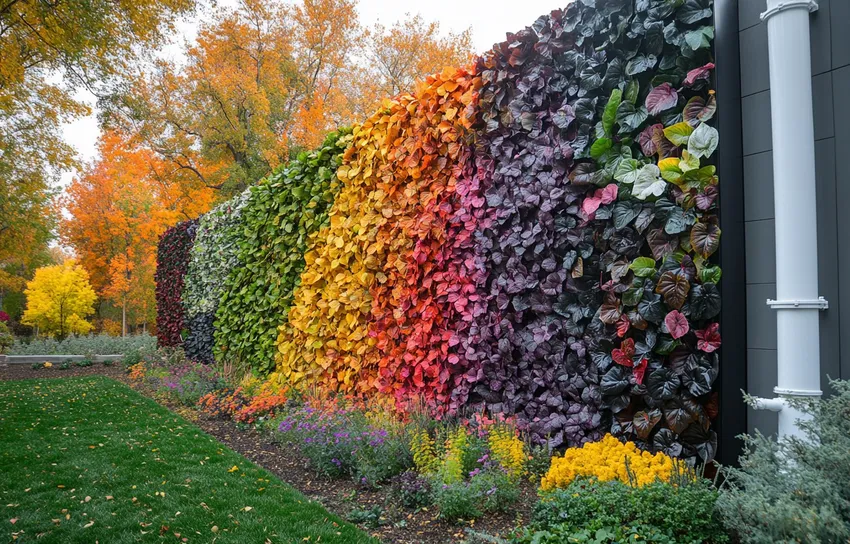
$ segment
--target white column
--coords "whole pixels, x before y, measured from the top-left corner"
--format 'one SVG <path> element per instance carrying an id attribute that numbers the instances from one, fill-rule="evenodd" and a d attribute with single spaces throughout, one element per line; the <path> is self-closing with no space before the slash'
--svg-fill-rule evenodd
<path id="1" fill-rule="evenodd" d="M 762 402 L 763 408 L 779 410 L 779 436 L 800 435 L 797 422 L 803 415 L 788 406 L 784 399 L 790 397 L 821 397 L 819 337 L 819 311 L 826 308 L 827 302 L 818 295 L 817 221 L 813 111 L 810 50 L 810 13 L 818 8 L 815 0 L 767 0 L 767 10 L 761 15 L 768 28 L 775 214 L 777 300 L 768 300 L 767 304 L 777 312 L 777 385 L 774 392 L 780 397 L 771 403 Z"/>

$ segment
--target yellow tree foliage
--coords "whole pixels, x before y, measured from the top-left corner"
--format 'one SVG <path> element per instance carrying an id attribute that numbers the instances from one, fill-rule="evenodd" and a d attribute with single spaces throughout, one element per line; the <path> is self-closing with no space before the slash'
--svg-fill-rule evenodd
<path id="1" fill-rule="evenodd" d="M 27 297 L 27 307 L 22 319 L 23 323 L 38 327 L 41 333 L 63 338 L 70 334 L 85 334 L 91 329 L 91 324 L 85 319 L 94 312 L 93 305 L 98 297 L 89 282 L 89 277 L 86 271 L 71 258 L 61 264 L 37 269 L 33 279 L 28 283 L 25 293 Z"/>
<path id="2" fill-rule="evenodd" d="M 99 143 L 100 158 L 73 180 L 61 202 L 70 215 L 61 222 L 60 230 L 63 242 L 74 248 L 98 293 L 121 308 L 132 324 L 148 323 L 155 317 L 154 276 L 156 261 L 156 249 L 159 237 L 166 228 L 182 220 L 194 218 L 208 210 L 212 204 L 214 191 L 197 183 L 193 187 L 177 183 L 169 185 L 157 172 L 165 167 L 150 150 L 136 147 L 121 133 L 105 132 Z M 126 322 L 122 328 L 126 332 Z"/>

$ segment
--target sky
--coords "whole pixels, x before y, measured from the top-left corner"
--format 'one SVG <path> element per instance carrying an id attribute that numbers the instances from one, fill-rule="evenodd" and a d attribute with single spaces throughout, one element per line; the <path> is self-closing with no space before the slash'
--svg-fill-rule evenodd
<path id="1" fill-rule="evenodd" d="M 539 16 L 566 5 L 569 0 L 524 0 L 508 2 L 504 0 L 427 0 L 414 3 L 403 0 L 359 0 L 358 7 L 361 23 L 368 27 L 379 22 L 387 27 L 409 14 L 414 15 L 418 13 L 427 21 L 438 21 L 442 32 L 460 32 L 471 27 L 474 48 L 479 53 L 489 50 L 493 44 L 504 40 L 506 32 L 514 32 L 532 24 Z M 82 90 L 76 98 L 92 106 L 92 115 L 78 119 L 62 128 L 64 139 L 76 148 L 81 158 L 86 162 L 96 158 L 97 151 L 96 146 L 99 133 L 93 96 Z M 199 21 L 196 17 L 176 23 L 178 33 L 172 45 L 166 48 L 165 55 L 179 55 L 180 45 L 185 40 L 193 41 L 196 35 Z M 74 171 L 62 174 L 61 185 L 65 186 L 73 179 Z M 236 0 L 218 0 L 219 5 L 236 5 Z"/>

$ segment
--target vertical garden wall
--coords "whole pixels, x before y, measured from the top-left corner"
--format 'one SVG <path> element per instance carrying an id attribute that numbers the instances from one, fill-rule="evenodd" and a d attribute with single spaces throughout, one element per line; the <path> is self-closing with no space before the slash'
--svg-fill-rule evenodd
<path id="1" fill-rule="evenodd" d="M 713 18 L 710 0 L 578 0 L 513 35 L 466 68 L 449 68 L 389 101 L 350 133 L 335 133 L 322 145 L 251 189 L 234 228 L 227 218 L 203 220 L 189 282 L 201 284 L 204 265 L 219 271 L 223 251 L 233 263 L 221 289 L 199 288 L 214 297 L 216 358 L 232 356 L 283 383 L 325 387 L 328 391 L 392 397 L 400 409 L 422 400 L 437 413 L 481 409 L 515 416 L 539 442 L 576 445 L 610 432 L 673 455 L 713 458 L 717 440 L 712 424 L 717 415 L 719 268 L 713 261 L 721 237 L 717 217 L 718 182 L 713 161 L 719 133 L 711 126 L 716 107 L 713 89 Z M 184 295 L 207 331 L 211 321 L 190 284 Z M 229 241 L 216 250 L 216 231 Z"/>
<path id="2" fill-rule="evenodd" d="M 180 223 L 166 230 L 160 239 L 157 252 L 157 269 L 155 274 L 157 314 L 157 342 L 159 347 L 169 347 L 178 346 L 183 343 L 183 332 L 188 326 L 182 302 L 182 294 L 191 251 L 197 227 L 197 219 Z"/>

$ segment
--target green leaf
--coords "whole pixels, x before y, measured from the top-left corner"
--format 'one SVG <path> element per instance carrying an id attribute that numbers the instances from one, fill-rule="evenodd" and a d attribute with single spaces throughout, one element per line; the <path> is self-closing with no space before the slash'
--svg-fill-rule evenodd
<path id="1" fill-rule="evenodd" d="M 623 183 L 632 184 L 637 180 L 641 167 L 641 163 L 635 159 L 624 159 L 620 161 L 614 175 L 614 179 Z"/>
<path id="2" fill-rule="evenodd" d="M 636 79 L 632 79 L 627 83 L 624 95 L 625 100 L 633 104 L 636 104 L 639 95 L 640 87 L 639 83 Z"/>
<path id="3" fill-rule="evenodd" d="M 694 128 L 686 122 L 680 122 L 668 127 L 663 130 L 665 137 L 671 142 L 677 146 L 682 146 L 687 144 L 690 136 L 694 132 Z"/>
<path id="4" fill-rule="evenodd" d="M 602 138 L 595 141 L 592 145 L 590 151 L 591 157 L 596 160 L 597 160 L 610 150 L 613 146 L 613 141 L 609 138 Z"/>
<path id="5" fill-rule="evenodd" d="M 703 283 L 719 283 L 722 275 L 722 271 L 720 267 L 715 265 L 709 265 L 703 266 L 699 273 L 700 281 Z"/>
<path id="6" fill-rule="evenodd" d="M 602 124 L 605 135 L 609 137 L 612 136 L 618 108 L 622 100 L 622 92 L 616 88 L 612 90 L 612 91 L 609 99 L 604 109 L 602 120 Z"/>
<path id="7" fill-rule="evenodd" d="M 716 129 L 705 123 L 701 123 L 693 132 L 688 142 L 688 152 L 693 156 L 699 158 L 711 156 L 717 148 L 719 141 L 719 135 Z"/>
<path id="8" fill-rule="evenodd" d="M 665 181 L 660 178 L 660 171 L 657 165 L 649 164 L 642 167 L 633 186 L 633 195 L 640 200 L 644 200 L 652 196 L 661 196 L 666 190 L 667 185 Z"/>
<path id="9" fill-rule="evenodd" d="M 694 50 L 710 47 L 711 41 L 714 37 L 714 28 L 709 26 L 705 26 L 698 29 L 686 33 L 684 38 L 689 47 Z"/>
<path id="10" fill-rule="evenodd" d="M 656 261 L 649 257 L 639 257 L 631 263 L 629 267 L 637 277 L 650 277 L 654 275 L 656 271 Z"/>
<path id="11" fill-rule="evenodd" d="M 620 127 L 619 133 L 633 133 L 645 122 L 648 117 L 648 113 L 645 107 L 641 106 L 637 108 L 630 102 L 620 102 L 617 112 L 617 122 Z"/>

